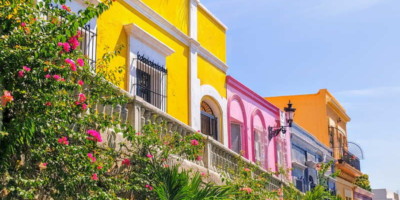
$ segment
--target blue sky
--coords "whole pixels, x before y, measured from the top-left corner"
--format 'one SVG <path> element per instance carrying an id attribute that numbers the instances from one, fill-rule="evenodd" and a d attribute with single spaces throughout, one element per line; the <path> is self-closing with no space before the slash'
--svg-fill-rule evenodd
<path id="1" fill-rule="evenodd" d="M 228 26 L 228 64 L 230 68 L 228 73 L 263 96 L 275 96 L 297 94 L 315 93 L 322 88 L 327 88 L 344 106 L 352 120 L 348 125 L 349 140 L 361 144 L 366 157 L 362 162 L 362 172 L 369 174 L 373 188 L 387 188 L 394 191 L 400 190 L 400 131 L 396 129 L 400 122 L 400 23 L 400 0 L 309 0 L 305 1 L 291 0 L 200 0 L 203 4 Z"/>

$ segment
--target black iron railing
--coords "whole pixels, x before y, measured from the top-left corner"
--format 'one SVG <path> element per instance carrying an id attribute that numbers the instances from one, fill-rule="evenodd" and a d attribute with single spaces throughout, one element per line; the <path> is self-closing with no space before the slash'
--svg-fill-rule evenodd
<path id="1" fill-rule="evenodd" d="M 80 49 L 87 58 L 89 60 L 89 64 L 93 72 L 96 72 L 96 52 L 97 38 L 97 34 L 94 32 L 92 30 L 89 24 L 81 28 L 80 27 L 81 34 L 80 45 Z"/>
<path id="2" fill-rule="evenodd" d="M 345 150 L 342 151 L 342 156 L 340 160 L 339 158 L 339 163 L 343 163 L 344 162 L 350 165 L 358 170 L 360 170 L 360 162 L 359 158 L 349 152 Z"/>
<path id="3" fill-rule="evenodd" d="M 146 57 L 138 53 L 136 61 L 136 74 L 133 82 L 132 89 L 137 90 L 133 93 L 141 97 L 146 101 L 151 104 L 164 111 L 166 111 L 166 103 L 167 97 L 166 93 L 167 69 Z"/>
<path id="4" fill-rule="evenodd" d="M 81 38 L 79 38 L 79 48 L 86 57 L 88 59 L 90 67 L 93 72 L 96 72 L 96 54 L 97 36 L 96 32 L 92 30 L 90 24 L 88 24 L 84 26 L 79 28 Z M 56 19 L 61 21 L 65 21 L 67 19 L 63 16 L 51 16 L 45 15 L 45 19 L 50 20 L 53 18 L 57 18 Z M 56 4 L 50 4 L 50 8 L 53 9 L 60 9 L 58 5 Z M 70 13 L 66 13 L 67 15 Z"/>

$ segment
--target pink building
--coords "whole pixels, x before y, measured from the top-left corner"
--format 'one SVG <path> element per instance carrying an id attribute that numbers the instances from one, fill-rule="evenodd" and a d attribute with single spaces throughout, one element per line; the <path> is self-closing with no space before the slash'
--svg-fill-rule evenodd
<path id="1" fill-rule="evenodd" d="M 228 108 L 227 112 L 228 118 L 228 142 L 229 148 L 238 153 L 242 153 L 247 159 L 262 166 L 267 170 L 276 171 L 281 167 L 286 169 L 291 167 L 290 131 L 288 129 L 285 134 L 280 133 L 277 137 L 269 137 L 268 127 L 279 127 L 285 123 L 285 116 L 283 112 L 260 96 L 230 76 L 227 76 L 227 88 Z"/>

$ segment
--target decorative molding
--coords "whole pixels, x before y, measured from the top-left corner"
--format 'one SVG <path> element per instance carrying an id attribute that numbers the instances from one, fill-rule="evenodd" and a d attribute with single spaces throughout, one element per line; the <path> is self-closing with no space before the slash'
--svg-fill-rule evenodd
<path id="1" fill-rule="evenodd" d="M 139 0 L 125 0 L 125 2 L 133 8 L 156 24 L 164 30 L 170 34 L 184 44 L 188 46 L 192 43 L 198 43 L 196 40 L 188 36 L 173 25 L 160 15 L 154 11 L 149 7 Z M 199 52 L 202 56 L 213 64 L 218 68 L 225 72 L 226 72 L 229 67 L 223 62 L 210 52 L 199 45 Z"/>
<path id="2" fill-rule="evenodd" d="M 132 23 L 124 26 L 126 32 L 130 35 L 136 38 L 155 50 L 161 54 L 165 56 L 168 56 L 175 52 L 174 50 L 163 43 L 142 29 L 136 25 Z"/>
<path id="3" fill-rule="evenodd" d="M 226 72 L 228 69 L 229 68 L 225 63 L 215 56 L 210 52 L 203 47 L 201 46 L 199 46 L 199 54 L 211 63 L 224 72 Z"/>
<path id="4" fill-rule="evenodd" d="M 214 15 L 202 4 L 199 2 L 198 1 L 198 6 L 202 9 L 212 18 L 226 31 L 228 30 L 227 26 Z"/>
<path id="5" fill-rule="evenodd" d="M 278 108 L 269 102 L 253 91 L 235 79 L 231 76 L 227 76 L 226 81 L 226 83 L 235 89 L 244 94 L 248 97 L 255 101 L 257 103 L 265 108 L 274 114 L 278 117 L 279 117 L 279 108 Z"/>

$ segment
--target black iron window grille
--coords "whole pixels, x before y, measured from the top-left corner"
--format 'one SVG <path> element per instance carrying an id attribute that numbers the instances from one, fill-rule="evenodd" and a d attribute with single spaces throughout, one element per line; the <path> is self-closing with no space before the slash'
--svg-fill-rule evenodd
<path id="1" fill-rule="evenodd" d="M 349 152 L 345 150 L 342 151 L 342 156 L 340 160 L 339 158 L 339 163 L 343 163 L 344 162 L 350 165 L 360 171 L 360 161 L 358 157 Z"/>
<path id="2" fill-rule="evenodd" d="M 137 53 L 135 76 L 134 81 L 132 87 L 135 91 L 133 93 L 140 97 L 147 102 L 164 111 L 166 111 L 166 103 L 167 97 L 166 93 L 167 69 L 153 61 L 141 54 Z"/>
<path id="3" fill-rule="evenodd" d="M 79 49 L 89 61 L 90 69 L 94 72 L 96 72 L 96 54 L 97 36 L 96 32 L 95 32 L 91 29 L 90 24 L 88 24 L 84 26 L 79 28 L 80 34 L 81 32 L 81 37 L 79 40 Z M 65 21 L 67 19 L 62 16 L 52 17 L 47 15 L 44 17 L 48 20 L 52 20 L 53 18 L 61 21 Z M 60 9 L 58 5 L 54 4 L 50 4 L 50 8 L 53 9 Z"/>
<path id="4" fill-rule="evenodd" d="M 81 28 L 80 27 L 81 34 L 80 45 L 79 47 L 80 49 L 87 58 L 89 62 L 90 68 L 93 72 L 96 72 L 96 52 L 97 38 L 97 34 L 94 32 L 92 30 L 89 24 Z"/>

